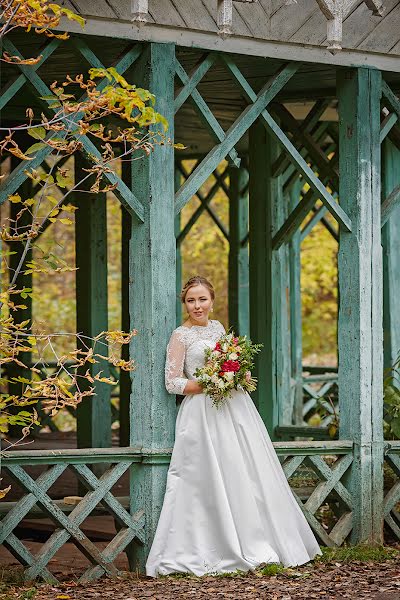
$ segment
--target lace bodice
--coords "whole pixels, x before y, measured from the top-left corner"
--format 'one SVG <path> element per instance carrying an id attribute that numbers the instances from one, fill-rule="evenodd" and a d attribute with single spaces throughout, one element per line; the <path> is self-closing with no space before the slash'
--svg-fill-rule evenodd
<path id="1" fill-rule="evenodd" d="M 204 365 L 204 351 L 207 346 L 213 346 L 219 338 L 225 331 L 223 326 L 218 320 L 210 320 L 207 326 L 195 326 L 189 327 L 181 326 L 174 330 L 172 334 L 167 348 L 167 352 L 165 370 L 165 383 L 167 391 L 171 394 L 183 395 L 186 384 L 189 379 L 195 380 L 194 374 L 195 370 Z"/>

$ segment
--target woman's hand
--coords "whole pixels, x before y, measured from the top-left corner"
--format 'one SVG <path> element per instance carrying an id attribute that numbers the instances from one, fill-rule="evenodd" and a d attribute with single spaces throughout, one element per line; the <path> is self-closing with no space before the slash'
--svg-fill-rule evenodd
<path id="1" fill-rule="evenodd" d="M 194 380 L 189 380 L 186 385 L 184 389 L 184 394 L 186 395 L 203 393 L 203 386 L 196 381 Z"/>

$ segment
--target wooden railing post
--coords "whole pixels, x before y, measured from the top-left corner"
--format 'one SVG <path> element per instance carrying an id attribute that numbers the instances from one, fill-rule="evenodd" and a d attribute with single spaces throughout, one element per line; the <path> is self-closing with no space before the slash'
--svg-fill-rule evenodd
<path id="1" fill-rule="evenodd" d="M 384 368 L 391 368 L 400 354 L 400 315 L 399 306 L 400 284 L 400 206 L 394 209 L 382 229 L 383 261 L 383 278 L 384 292 L 383 296 L 384 302 L 383 306 L 384 352 Z M 382 182 L 383 192 L 382 197 L 386 198 L 400 182 L 400 152 L 387 137 L 382 146 Z"/>
<path id="2" fill-rule="evenodd" d="M 133 217 L 130 247 L 130 305 L 131 327 L 137 329 L 138 333 L 131 343 L 131 355 L 135 358 L 136 368 L 133 374 L 130 413 L 130 446 L 145 448 L 148 453 L 146 461 L 132 468 L 130 485 L 131 513 L 143 510 L 145 515 L 144 544 L 132 544 L 129 554 L 131 568 L 143 570 L 156 528 L 164 495 L 168 464 L 157 462 L 157 451 L 173 446 L 175 418 L 175 397 L 165 392 L 164 373 L 166 346 L 170 335 L 175 326 L 176 315 L 175 260 L 176 253 L 174 229 L 174 148 L 169 142 L 164 145 L 156 145 L 152 153 L 132 162 L 132 189 L 144 207 L 144 223 L 139 223 Z M 168 138 L 174 139 L 174 92 L 175 50 L 173 44 L 150 43 L 143 52 L 134 70 L 134 83 L 152 91 L 156 99 L 155 109 L 166 117 L 169 123 Z"/>
<path id="3" fill-rule="evenodd" d="M 74 194 L 74 200 L 78 208 L 75 219 L 76 268 L 76 313 L 77 331 L 91 338 L 108 329 L 107 251 L 107 227 L 106 198 L 105 194 L 79 193 L 82 188 L 79 183 L 87 174 L 83 169 L 91 166 L 81 154 L 75 154 L 75 181 L 78 189 Z M 93 384 L 83 380 L 82 386 L 94 385 L 95 396 L 86 398 L 77 406 L 77 442 L 79 448 L 106 448 L 111 446 L 111 386 L 97 381 Z M 103 377 L 109 377 L 109 364 L 104 359 L 91 366 L 91 376 L 101 371 Z M 95 351 L 107 355 L 107 349 L 101 344 Z M 90 346 L 90 340 L 85 339 L 85 343 Z"/>
<path id="4" fill-rule="evenodd" d="M 248 244 L 243 243 L 248 233 L 248 170 L 244 167 L 238 167 L 231 166 L 229 172 L 230 183 L 229 188 L 229 290 L 229 324 L 239 335 L 249 335 L 249 255 Z"/>
<path id="5" fill-rule="evenodd" d="M 383 457 L 382 400 L 383 366 L 382 311 L 382 276 L 380 162 L 380 117 L 381 73 L 377 70 L 366 68 L 352 68 L 338 72 L 340 204 L 351 220 L 351 233 L 341 228 L 338 260 L 340 297 L 338 331 L 339 359 L 340 437 L 353 440 L 355 457 L 351 470 L 349 481 L 353 498 L 353 542 L 381 543 L 382 539 Z"/>
<path id="6" fill-rule="evenodd" d="M 257 123 L 250 129 L 249 142 L 249 209 L 250 273 L 249 277 L 250 299 L 250 333 L 253 340 L 265 346 L 256 361 L 255 375 L 258 380 L 258 388 L 254 396 L 256 405 L 273 439 L 282 411 L 279 402 L 289 391 L 290 382 L 288 336 L 288 265 L 284 264 L 287 257 L 288 247 L 281 247 L 279 251 L 273 251 L 272 239 L 284 220 L 282 189 L 280 177 L 272 177 L 272 165 L 279 155 L 279 147 L 277 141 L 268 134 L 262 123 Z"/>

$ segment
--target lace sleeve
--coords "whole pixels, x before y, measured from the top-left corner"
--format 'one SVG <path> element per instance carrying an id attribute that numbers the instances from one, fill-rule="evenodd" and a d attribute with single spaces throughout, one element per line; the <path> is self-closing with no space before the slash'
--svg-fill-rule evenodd
<path id="1" fill-rule="evenodd" d="M 167 390 L 170 394 L 183 395 L 185 386 L 188 381 L 188 379 L 183 376 L 183 372 L 185 356 L 185 346 L 181 337 L 176 331 L 172 335 L 167 348 L 165 371 L 165 385 Z"/>

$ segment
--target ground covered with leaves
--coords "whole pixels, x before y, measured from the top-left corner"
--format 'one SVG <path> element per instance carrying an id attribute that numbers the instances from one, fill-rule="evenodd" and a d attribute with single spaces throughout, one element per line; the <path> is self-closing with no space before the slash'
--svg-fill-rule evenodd
<path id="1" fill-rule="evenodd" d="M 272 600 L 352 599 L 363 600 L 400 600 L 400 548 L 359 548 L 326 549 L 322 558 L 302 567 L 285 569 L 277 565 L 268 565 L 250 574 L 236 573 L 224 576 L 209 576 L 200 578 L 188 576 L 173 576 L 156 579 L 137 577 L 130 574 L 112 580 L 104 578 L 93 583 L 82 585 L 76 581 L 65 581 L 56 586 L 37 583 L 26 584 L 18 580 L 18 573 L 14 571 L 3 571 L 0 582 L 0 600 L 139 600 L 206 599 L 211 598 L 251 600 L 261 599 Z"/>

